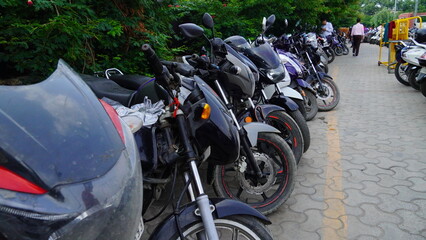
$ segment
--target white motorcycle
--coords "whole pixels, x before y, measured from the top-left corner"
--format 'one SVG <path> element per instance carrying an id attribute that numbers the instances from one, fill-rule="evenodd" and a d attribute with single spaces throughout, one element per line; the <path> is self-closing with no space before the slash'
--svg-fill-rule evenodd
<path id="1" fill-rule="evenodd" d="M 415 90 L 420 90 L 420 86 L 417 80 L 416 80 L 420 73 L 422 69 L 418 59 L 425 54 L 426 50 L 426 44 L 418 42 L 423 42 L 422 37 L 416 37 L 416 39 L 411 39 L 411 44 L 406 44 L 405 42 L 401 42 L 404 47 L 401 51 L 400 56 L 396 57 L 401 60 L 397 65 L 395 69 L 395 74 L 398 80 L 403 79 L 406 85 L 411 85 Z"/>

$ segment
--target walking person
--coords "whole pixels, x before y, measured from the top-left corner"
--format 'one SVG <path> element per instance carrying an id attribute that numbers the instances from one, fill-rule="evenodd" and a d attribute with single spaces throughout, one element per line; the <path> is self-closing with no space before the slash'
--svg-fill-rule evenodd
<path id="1" fill-rule="evenodd" d="M 360 18 L 357 18 L 357 24 L 355 24 L 352 28 L 351 34 L 353 42 L 353 56 L 358 56 L 360 45 L 364 37 L 364 26 L 359 22 L 361 21 Z"/>

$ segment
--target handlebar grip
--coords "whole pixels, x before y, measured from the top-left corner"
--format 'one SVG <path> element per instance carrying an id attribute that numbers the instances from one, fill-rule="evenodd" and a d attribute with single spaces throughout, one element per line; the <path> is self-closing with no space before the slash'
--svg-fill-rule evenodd
<path id="1" fill-rule="evenodd" d="M 145 44 L 142 46 L 142 50 L 146 56 L 150 66 L 153 72 L 156 76 L 162 75 L 163 71 L 163 66 L 161 62 L 155 52 L 151 47 L 149 44 Z"/>

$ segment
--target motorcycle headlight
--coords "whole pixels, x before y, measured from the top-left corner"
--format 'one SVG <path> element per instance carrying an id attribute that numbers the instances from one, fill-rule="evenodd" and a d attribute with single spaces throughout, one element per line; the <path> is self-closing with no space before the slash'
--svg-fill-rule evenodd
<path id="1" fill-rule="evenodd" d="M 269 69 L 266 74 L 267 76 L 270 80 L 275 82 L 280 80 L 284 78 L 285 76 L 285 72 L 282 65 L 280 63 L 280 66 L 274 69 Z"/>

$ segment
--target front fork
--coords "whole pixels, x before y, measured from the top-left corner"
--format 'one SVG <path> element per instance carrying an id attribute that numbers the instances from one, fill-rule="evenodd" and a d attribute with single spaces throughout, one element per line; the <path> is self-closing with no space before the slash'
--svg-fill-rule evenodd
<path id="1" fill-rule="evenodd" d="M 176 118 L 178 126 L 180 138 L 181 138 L 184 150 L 187 156 L 189 168 L 190 171 L 184 174 L 186 180 L 189 181 L 189 173 L 191 174 L 194 182 L 194 187 L 193 187 L 191 183 L 188 189 L 190 197 L 192 201 L 196 201 L 198 206 L 199 214 L 205 227 L 205 231 L 209 240 L 219 240 L 218 236 L 214 222 L 212 214 L 212 210 L 210 207 L 210 202 L 208 197 L 205 193 L 202 184 L 199 172 L 196 163 L 197 156 L 189 139 L 187 131 L 185 119 L 182 110 L 178 109 Z M 197 191 L 197 197 L 195 197 L 194 189 Z"/>
<path id="2" fill-rule="evenodd" d="M 318 72 L 315 67 L 310 57 L 308 52 L 306 51 L 305 53 L 310 64 L 311 65 L 314 72 L 317 78 L 319 84 L 319 88 L 317 89 L 321 92 L 324 92 L 324 88 L 320 77 Z"/>
<path id="3" fill-rule="evenodd" d="M 222 99 L 227 107 L 230 114 L 237 128 L 239 133 L 242 146 L 247 158 L 251 168 L 252 172 L 253 173 L 258 177 L 263 177 L 263 174 L 258 165 L 251 150 L 251 145 L 248 138 L 247 134 L 244 129 L 240 126 L 234 113 L 219 82 L 215 79 L 215 84 L 222 98 Z M 249 101 L 253 108 L 254 106 L 253 101 Z"/>

